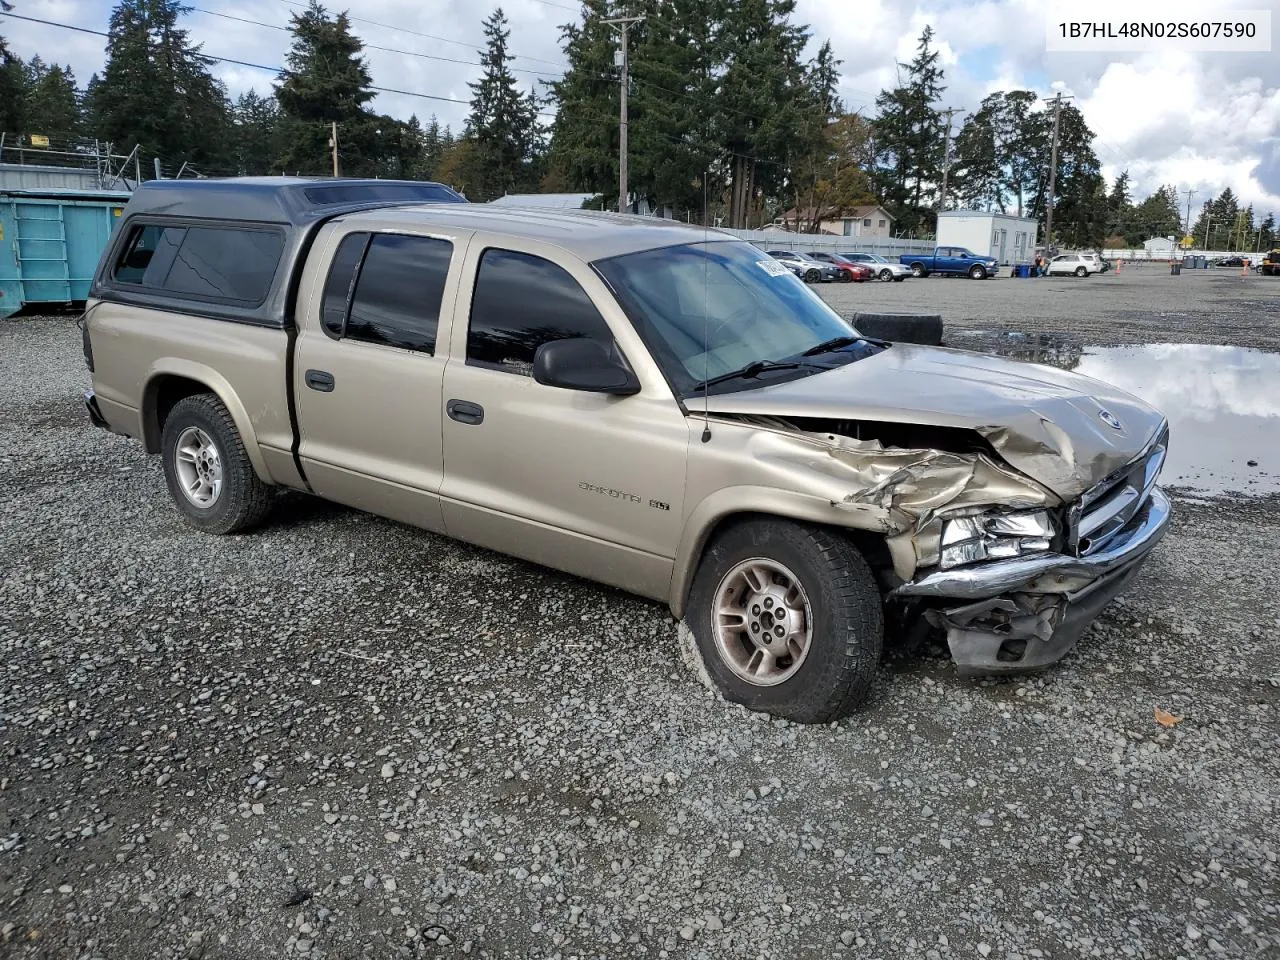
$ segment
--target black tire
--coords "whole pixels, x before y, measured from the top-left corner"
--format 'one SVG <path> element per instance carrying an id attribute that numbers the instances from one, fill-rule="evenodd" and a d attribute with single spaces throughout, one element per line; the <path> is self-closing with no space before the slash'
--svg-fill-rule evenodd
<path id="1" fill-rule="evenodd" d="M 165 479 L 171 496 L 178 510 L 191 525 L 206 533 L 225 534 L 240 532 L 258 525 L 269 511 L 272 500 L 272 488 L 260 480 L 255 472 L 231 415 L 221 401 L 213 394 L 198 394 L 181 399 L 170 411 L 163 425 L 161 451 Z M 179 438 L 187 428 L 198 428 L 212 441 L 221 465 L 221 487 L 208 506 L 199 506 L 183 491 L 178 474 L 177 447 Z"/>
<path id="2" fill-rule="evenodd" d="M 985 268 L 980 265 L 974 265 L 969 271 L 968 275 L 970 279 L 979 280 L 987 279 L 987 272 Z"/>
<path id="3" fill-rule="evenodd" d="M 1088 271 L 1086 267 L 1080 266 L 1074 271 L 1076 276 L 1080 278 L 1084 278 L 1088 276 Z"/>
<path id="4" fill-rule="evenodd" d="M 909 266 L 913 277 L 920 278 L 926 277 L 928 274 L 922 263 L 914 263 Z"/>
<path id="5" fill-rule="evenodd" d="M 888 268 L 880 270 L 879 276 L 880 282 L 889 282 L 895 279 L 893 271 Z M 903 279 L 899 277 L 898 279 Z"/>
<path id="6" fill-rule="evenodd" d="M 824 723 L 848 714 L 865 700 L 873 682 L 883 645 L 882 599 L 869 566 L 851 541 L 825 529 L 784 520 L 760 519 L 735 524 L 716 537 L 703 555 L 694 579 L 687 620 L 710 679 L 726 698 L 754 710 L 802 723 Z M 808 597 L 812 618 L 808 653 L 792 675 L 775 686 L 757 686 L 741 678 L 727 665 L 717 647 L 712 622 L 713 601 L 723 579 L 743 560 L 764 558 L 781 564 L 793 573 Z"/>
<path id="7" fill-rule="evenodd" d="M 892 281 L 900 283 L 903 282 L 907 277 L 900 275 L 892 277 Z"/>
<path id="8" fill-rule="evenodd" d="M 847 283 L 853 282 L 853 274 L 849 271 L 842 270 L 840 274 L 840 282 Z"/>
<path id="9" fill-rule="evenodd" d="M 931 314 L 898 314 L 864 311 L 852 313 L 849 319 L 862 334 L 894 342 L 910 343 L 936 346 L 942 343 L 944 327 L 941 315 Z"/>
<path id="10" fill-rule="evenodd" d="M 821 272 L 816 269 L 808 269 L 804 275 L 804 281 L 807 283 L 816 283 L 821 281 Z"/>

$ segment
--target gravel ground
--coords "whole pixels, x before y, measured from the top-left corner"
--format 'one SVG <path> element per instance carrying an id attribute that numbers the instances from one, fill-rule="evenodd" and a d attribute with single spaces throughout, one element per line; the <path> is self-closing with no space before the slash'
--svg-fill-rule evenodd
<path id="1" fill-rule="evenodd" d="M 1110 607 L 1069 660 L 1037 678 L 992 683 L 957 679 L 944 658 L 888 659 L 867 708 L 839 724 L 813 728 L 773 721 L 716 700 L 678 662 L 675 625 L 660 606 L 353 511 L 289 496 L 259 534 L 208 538 L 183 525 L 167 500 L 158 463 L 133 443 L 87 427 L 77 399 L 87 380 L 71 318 L 27 318 L 0 323 L 0 635 L 5 675 L 0 697 L 0 954 L 9 957 L 193 958 L 322 957 L 1134 957 L 1280 957 L 1280 590 L 1280 500 L 1186 501 L 1133 591 Z M 1275 308 L 1253 279 L 1139 277 L 1134 275 L 1032 285 L 935 280 L 823 290 L 834 299 L 939 310 L 961 324 L 1030 323 L 1086 335 L 1275 344 Z M 1155 707 L 1183 719 L 1169 730 L 1154 721 Z"/>

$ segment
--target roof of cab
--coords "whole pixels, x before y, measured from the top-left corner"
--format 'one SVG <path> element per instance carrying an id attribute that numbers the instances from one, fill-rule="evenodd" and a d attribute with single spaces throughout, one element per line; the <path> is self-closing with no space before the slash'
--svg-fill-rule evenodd
<path id="1" fill-rule="evenodd" d="M 227 179 L 155 180 L 144 182 L 133 192 L 125 215 L 174 215 L 193 218 L 227 219 L 303 226 L 345 210 L 426 201 L 466 204 L 465 198 L 447 186 L 435 182 L 367 179 L 283 177 L 240 177 Z"/>
<path id="2" fill-rule="evenodd" d="M 369 229 L 383 228 L 395 223 L 429 224 L 458 229 L 489 232 L 554 244 L 587 261 L 596 261 L 628 253 L 707 240 L 722 241 L 738 239 L 731 234 L 660 218 L 582 210 L 550 211 L 478 204 L 422 204 L 356 213 L 343 217 L 348 222 L 369 220 Z"/>

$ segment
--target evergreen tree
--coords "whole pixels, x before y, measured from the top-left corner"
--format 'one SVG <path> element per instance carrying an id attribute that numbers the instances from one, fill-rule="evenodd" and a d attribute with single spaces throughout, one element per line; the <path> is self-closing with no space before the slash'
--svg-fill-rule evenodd
<path id="1" fill-rule="evenodd" d="M 613 60 L 616 30 L 603 22 L 607 8 L 606 0 L 582 0 L 581 23 L 570 23 L 560 28 L 561 44 L 568 66 L 561 78 L 548 84 L 551 97 L 558 107 L 551 128 L 550 164 L 575 188 L 597 192 L 616 201 L 618 141 L 617 101 L 618 93 Z M 631 142 L 643 153 L 645 148 L 639 142 L 644 123 L 630 124 Z M 635 65 L 650 62 L 650 57 L 637 57 Z"/>
<path id="2" fill-rule="evenodd" d="M 1131 240 L 1130 246 L 1138 246 L 1147 239 L 1171 236 L 1180 237 L 1183 227 L 1178 204 L 1176 188 L 1171 185 L 1164 185 L 1135 207 L 1132 214 L 1131 231 L 1128 236 Z"/>
<path id="3" fill-rule="evenodd" d="M 965 120 L 956 138 L 955 149 L 955 166 L 951 177 L 958 195 L 967 206 L 980 209 L 996 209 L 1006 213 L 1005 199 L 1006 173 L 997 131 L 1001 111 L 1004 104 L 1004 93 L 996 93 L 984 98 L 976 112 Z"/>
<path id="4" fill-rule="evenodd" d="M 483 23 L 487 49 L 480 52 L 483 75 L 478 82 L 470 84 L 472 98 L 466 133 L 474 142 L 471 160 L 475 165 L 472 175 L 476 185 L 477 199 L 493 199 L 507 193 L 536 188 L 538 176 L 536 164 L 541 152 L 542 132 L 537 119 L 537 101 L 534 93 L 524 93 L 518 88 L 510 67 L 512 58 L 506 46 L 510 33 L 504 13 L 499 6 Z"/>
<path id="5" fill-rule="evenodd" d="M 1107 236 L 1123 238 L 1125 242 L 1120 246 L 1133 246 L 1128 240 L 1127 235 L 1133 216 L 1133 207 L 1129 191 L 1129 175 L 1126 169 L 1117 176 L 1107 200 L 1107 221 L 1106 228 Z"/>
<path id="6" fill-rule="evenodd" d="M 1050 133 L 1042 115 L 1031 110 L 1037 97 L 1032 91 L 1016 90 L 993 93 L 984 99 L 975 113 L 965 121 L 957 138 L 956 151 L 957 168 L 955 177 L 961 198 L 973 205 L 1008 212 L 1011 206 L 1020 217 L 1024 212 L 1024 204 L 1033 195 L 1040 178 L 1039 154 L 1048 146 Z"/>
<path id="7" fill-rule="evenodd" d="M 25 130 L 26 120 L 24 113 L 26 84 L 25 72 L 21 60 L 10 53 L 3 37 L 0 37 L 0 131 L 19 134 Z"/>
<path id="8" fill-rule="evenodd" d="M 1275 217 L 1270 211 L 1259 227 L 1258 248 L 1263 251 L 1269 251 L 1276 243 L 1277 239 Z"/>
<path id="9" fill-rule="evenodd" d="M 280 108 L 280 153 L 276 164 L 285 172 L 324 176 L 332 172 L 331 139 L 332 123 L 338 126 L 339 172 L 343 175 L 361 175 L 375 172 L 379 163 L 380 119 L 366 106 L 374 97 L 371 78 L 362 55 L 363 43 L 353 34 L 346 12 L 332 16 L 315 0 L 311 0 L 306 10 L 291 15 L 290 29 L 294 38 L 275 94 Z"/>
<path id="10" fill-rule="evenodd" d="M 237 99 L 233 110 L 236 168 L 241 175 L 263 175 L 275 171 L 274 162 L 279 152 L 279 108 L 274 98 L 262 97 L 252 88 Z"/>
<path id="11" fill-rule="evenodd" d="M 1054 185 L 1055 237 L 1045 241 L 1070 246 L 1100 248 L 1105 234 L 1107 210 L 1105 186 L 1100 173 L 1100 163 L 1092 146 L 1094 135 L 1085 122 L 1082 114 L 1074 105 L 1066 104 L 1060 109 L 1058 147 L 1058 166 Z M 1046 109 L 1028 115 L 1024 121 L 1023 148 L 1033 167 L 1042 173 L 1035 185 L 1030 204 L 1030 215 L 1044 221 L 1047 204 L 1048 173 L 1052 157 L 1052 111 Z"/>
<path id="12" fill-rule="evenodd" d="M 45 64 L 39 56 L 35 56 L 26 66 L 26 95 L 25 110 L 27 126 L 32 133 L 61 136 L 74 136 L 79 132 L 80 118 L 79 94 L 71 68 Z"/>
<path id="13" fill-rule="evenodd" d="M 702 223 L 704 211 L 719 205 L 729 171 L 722 150 L 713 143 L 718 112 L 716 59 L 720 48 L 715 40 L 724 12 L 722 0 L 672 0 L 654 9 L 638 8 L 648 19 L 632 28 L 633 45 L 630 65 L 636 104 L 635 121 L 629 125 L 629 191 L 656 204 L 667 204 L 684 213 L 685 218 Z M 616 119 L 610 127 L 614 143 L 611 180 L 601 184 L 600 194 L 616 198 Z M 615 70 L 613 74 L 611 114 L 616 118 L 618 87 Z"/>
<path id="14" fill-rule="evenodd" d="M 191 9 L 174 0 L 121 0 L 110 15 L 107 60 L 102 74 L 90 88 L 86 101 L 93 133 L 125 150 L 139 144 L 143 155 L 158 157 L 176 169 L 186 160 L 195 165 L 221 165 L 228 161 L 230 113 L 225 90 L 209 71 L 210 61 L 201 56 L 201 46 L 191 44 L 186 31 L 178 26 L 179 18 Z"/>
<path id="15" fill-rule="evenodd" d="M 1199 218 L 1193 228 L 1192 237 L 1199 248 L 1210 250 L 1219 250 L 1232 246 L 1233 235 L 1239 230 L 1238 217 L 1240 212 L 1238 201 L 1232 190 L 1228 187 L 1216 198 L 1205 203 Z"/>
<path id="16" fill-rule="evenodd" d="M 807 69 L 800 56 L 809 38 L 807 30 L 790 22 L 795 0 L 744 0 L 727 5 L 713 44 L 717 74 L 711 135 L 714 143 L 730 154 L 725 162 L 728 168 L 728 227 L 747 227 L 748 213 L 758 191 L 768 192 L 798 207 L 802 206 L 813 177 L 806 177 L 804 167 L 819 142 L 828 112 L 823 80 Z M 828 68 L 834 76 L 834 62 Z"/>
<path id="17" fill-rule="evenodd" d="M 910 63 L 898 65 L 906 72 L 905 78 L 895 89 L 882 91 L 877 97 L 876 145 L 884 164 L 877 171 L 882 196 L 900 229 L 910 233 L 933 230 L 933 213 L 926 208 L 926 189 L 939 180 L 942 145 L 939 111 L 936 106 L 944 89 L 942 68 L 938 65 L 939 53 L 932 47 L 933 29 L 926 25 L 919 39 L 916 55 Z"/>

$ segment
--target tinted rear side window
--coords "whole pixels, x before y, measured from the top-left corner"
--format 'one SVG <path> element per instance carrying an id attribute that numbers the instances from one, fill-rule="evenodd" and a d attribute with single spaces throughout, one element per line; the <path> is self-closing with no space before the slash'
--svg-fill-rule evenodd
<path id="1" fill-rule="evenodd" d="M 343 238 L 331 264 L 324 291 L 322 309 L 322 324 L 327 333 L 339 339 L 343 334 L 352 292 L 354 288 L 356 276 L 369 239 L 369 233 L 352 233 Z"/>
<path id="2" fill-rule="evenodd" d="M 163 286 L 166 291 L 211 299 L 258 303 L 265 299 L 281 255 L 284 239 L 280 231 L 189 227 Z"/>
<path id="3" fill-rule="evenodd" d="M 344 334 L 348 338 L 430 353 L 434 351 L 441 303 L 453 247 L 448 240 L 377 233 L 370 242 L 357 278 Z"/>
<path id="4" fill-rule="evenodd" d="M 483 254 L 478 271 L 472 303 L 467 345 L 467 363 L 530 376 L 534 355 L 539 345 L 559 339 L 586 337 L 609 344 L 613 342 L 611 331 L 586 293 L 566 270 L 546 259 L 528 254 L 498 249 L 489 249 Z"/>
<path id="5" fill-rule="evenodd" d="M 258 305 L 265 299 L 276 271 L 284 245 L 283 233 L 276 230 L 144 224 L 133 227 L 111 275 L 116 282 L 197 299 Z"/>

